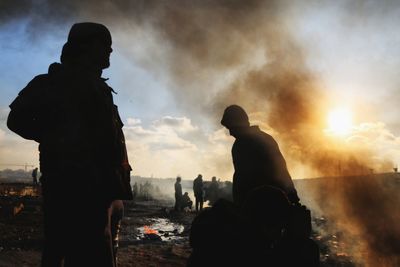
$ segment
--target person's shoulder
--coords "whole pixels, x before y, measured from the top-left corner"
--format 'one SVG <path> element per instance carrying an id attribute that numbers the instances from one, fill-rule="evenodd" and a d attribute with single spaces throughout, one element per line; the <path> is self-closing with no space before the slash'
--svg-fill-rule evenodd
<path id="1" fill-rule="evenodd" d="M 39 87 L 43 87 L 43 85 L 46 85 L 50 83 L 51 79 L 58 74 L 63 72 L 63 68 L 61 64 L 59 63 L 53 63 L 51 64 L 50 64 L 48 69 L 48 73 L 46 73 L 40 74 L 36 76 L 30 81 L 26 87 L 26 88 L 30 87 L 32 88 Z"/>
<path id="2" fill-rule="evenodd" d="M 252 126 L 252 132 L 254 136 L 258 136 L 258 137 L 270 140 L 274 140 L 272 141 L 276 140 L 269 134 L 260 129 L 260 127 L 256 126 Z"/>
<path id="3" fill-rule="evenodd" d="M 30 86 L 32 87 L 33 86 L 41 85 L 48 82 L 49 80 L 49 75 L 47 74 L 40 74 L 36 76 L 29 82 L 27 87 Z"/>
<path id="4" fill-rule="evenodd" d="M 30 81 L 28 83 L 19 93 L 18 95 L 21 96 L 30 96 L 34 95 L 40 91 L 49 84 L 49 79 L 48 74 L 40 74 L 36 76 Z"/>
<path id="5" fill-rule="evenodd" d="M 276 140 L 269 134 L 263 131 L 257 126 L 252 126 L 255 127 L 252 132 L 253 133 L 252 135 L 254 142 L 261 146 L 276 146 L 277 144 Z"/>

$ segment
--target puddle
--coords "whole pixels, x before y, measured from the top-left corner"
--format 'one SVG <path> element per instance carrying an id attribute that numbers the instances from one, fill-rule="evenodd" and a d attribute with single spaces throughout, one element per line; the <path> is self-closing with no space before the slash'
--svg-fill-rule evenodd
<path id="1" fill-rule="evenodd" d="M 184 230 L 184 226 L 180 224 L 171 222 L 171 221 L 165 218 L 153 218 L 148 225 L 137 228 L 138 232 L 137 239 L 144 240 L 157 240 L 157 236 L 163 241 L 174 241 L 181 240 L 185 237 L 181 236 L 181 235 Z"/>

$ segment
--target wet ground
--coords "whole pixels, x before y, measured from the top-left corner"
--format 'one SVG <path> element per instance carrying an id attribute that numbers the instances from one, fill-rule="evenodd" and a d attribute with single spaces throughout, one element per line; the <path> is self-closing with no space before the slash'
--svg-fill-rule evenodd
<path id="1" fill-rule="evenodd" d="M 196 213 L 188 212 L 176 213 L 172 208 L 173 202 L 162 200 L 157 201 L 149 201 L 125 203 L 125 214 L 122 224 L 120 239 L 120 247 L 118 253 L 118 261 L 120 267 L 141 266 L 185 266 L 191 250 L 188 244 L 188 237 L 191 223 Z M 30 198 L 24 197 L 25 209 L 15 216 L 0 216 L 0 267 L 11 267 L 19 266 L 23 267 L 40 266 L 40 252 L 43 234 L 42 227 L 42 214 L 40 208 L 40 202 L 38 198 Z M 146 233 L 146 231 L 152 231 L 152 234 Z"/>
<path id="2" fill-rule="evenodd" d="M 188 240 L 190 226 L 195 214 L 190 212 L 177 213 L 172 209 L 173 203 L 166 201 L 148 201 L 144 202 L 138 202 L 127 205 L 121 231 L 120 240 L 120 248 L 118 254 L 118 261 L 121 266 L 186 266 L 186 262 L 191 252 Z"/>

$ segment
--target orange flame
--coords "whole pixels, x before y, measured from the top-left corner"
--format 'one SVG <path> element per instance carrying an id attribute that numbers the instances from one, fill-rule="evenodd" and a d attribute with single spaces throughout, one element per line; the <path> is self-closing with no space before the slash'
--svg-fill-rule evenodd
<path id="1" fill-rule="evenodd" d="M 152 229 L 148 226 L 146 226 L 148 225 L 144 226 L 144 233 L 147 234 L 158 234 L 157 230 Z"/>

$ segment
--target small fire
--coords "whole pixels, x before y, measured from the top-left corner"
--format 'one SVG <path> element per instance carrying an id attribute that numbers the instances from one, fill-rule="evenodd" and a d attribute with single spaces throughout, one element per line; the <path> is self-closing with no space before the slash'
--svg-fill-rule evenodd
<path id="1" fill-rule="evenodd" d="M 144 226 L 144 233 L 147 234 L 158 234 L 157 230 L 152 229 L 148 226 L 146 226 L 148 225 Z"/>

